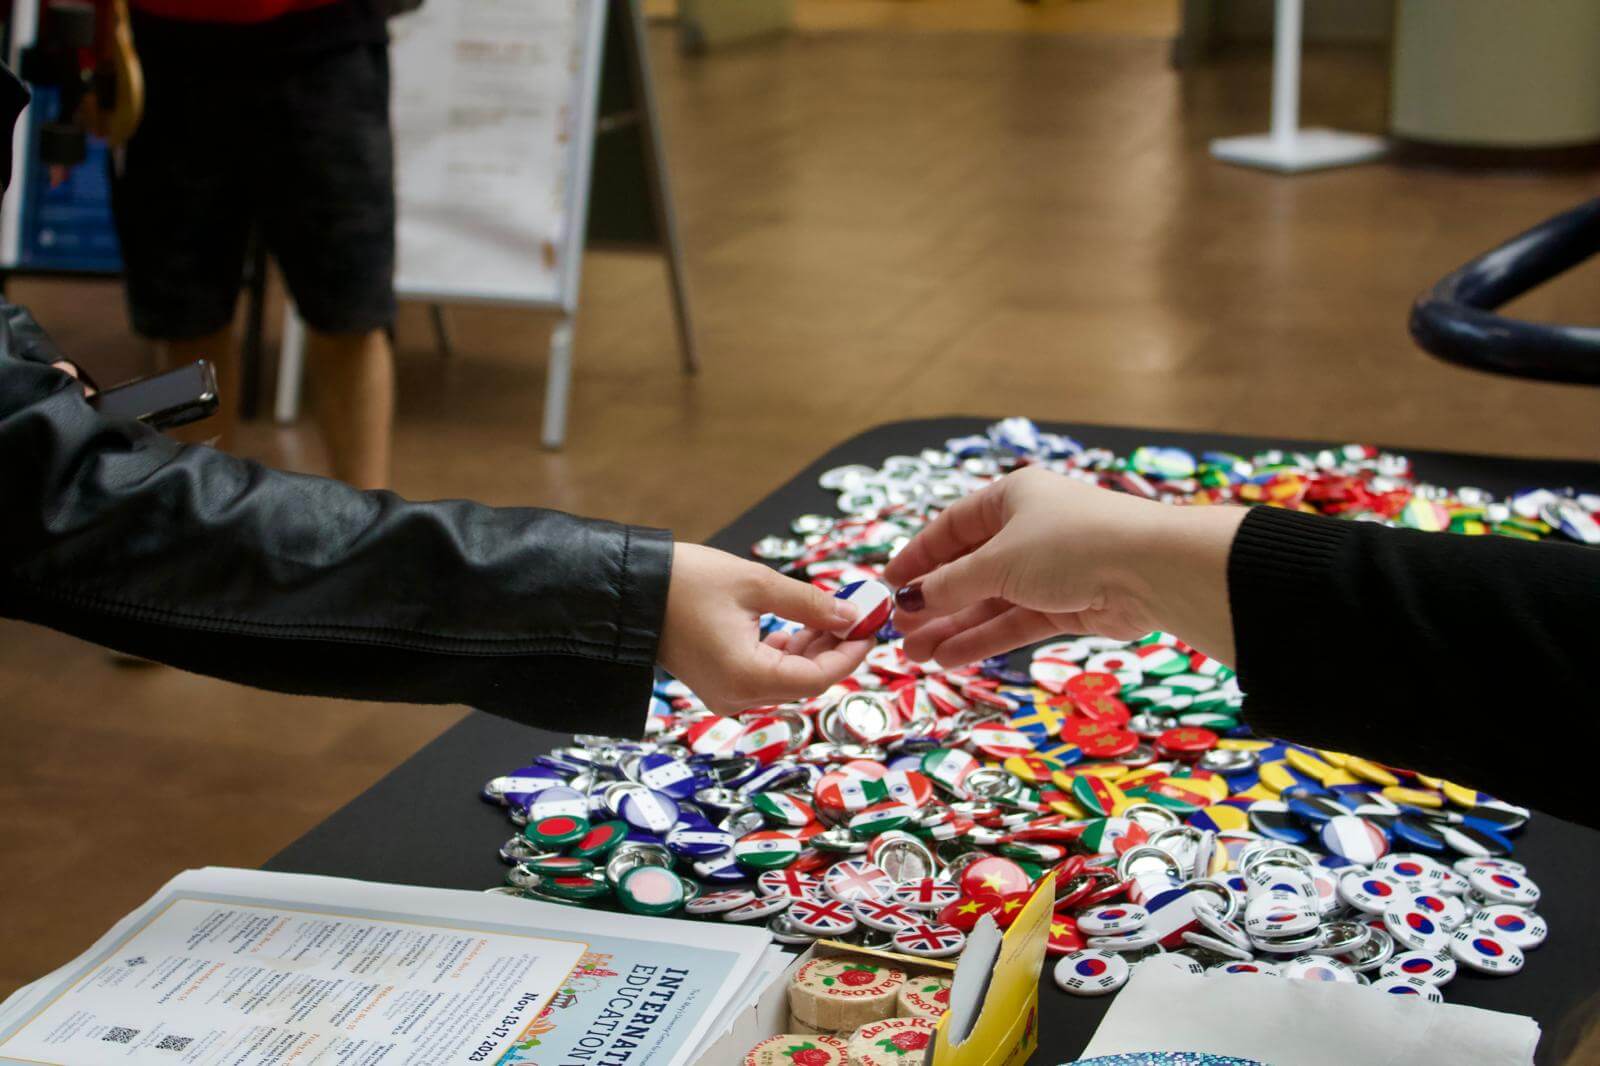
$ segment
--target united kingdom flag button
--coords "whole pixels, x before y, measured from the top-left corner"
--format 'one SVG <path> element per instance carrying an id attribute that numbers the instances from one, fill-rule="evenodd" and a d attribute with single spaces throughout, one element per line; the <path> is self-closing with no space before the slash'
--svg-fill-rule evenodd
<path id="1" fill-rule="evenodd" d="M 950 925 L 923 923 L 904 928 L 896 933 L 893 941 L 896 948 L 910 955 L 928 958 L 943 958 L 959 953 L 965 944 L 965 933 Z"/>

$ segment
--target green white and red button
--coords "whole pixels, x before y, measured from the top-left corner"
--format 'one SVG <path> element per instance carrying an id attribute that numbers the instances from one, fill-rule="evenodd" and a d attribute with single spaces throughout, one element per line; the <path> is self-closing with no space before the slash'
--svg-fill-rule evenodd
<path id="1" fill-rule="evenodd" d="M 733 849 L 734 856 L 740 865 L 757 870 L 764 870 L 781 868 L 793 863 L 803 848 L 802 843 L 791 833 L 779 830 L 767 830 L 747 834 L 736 842 Z"/>
<path id="2" fill-rule="evenodd" d="M 750 804 L 765 817 L 770 824 L 778 827 L 803 828 L 816 818 L 813 808 L 800 798 L 786 792 L 762 792 L 751 798 Z"/>

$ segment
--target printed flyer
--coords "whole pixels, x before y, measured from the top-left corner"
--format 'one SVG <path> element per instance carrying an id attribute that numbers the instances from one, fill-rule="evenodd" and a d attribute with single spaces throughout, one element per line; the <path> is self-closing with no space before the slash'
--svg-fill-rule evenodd
<path id="1" fill-rule="evenodd" d="M 712 1026 L 759 987 L 766 932 L 583 910 L 500 896 L 241 870 L 208 869 L 183 873 L 70 966 L 20 991 L 0 1007 L 0 1064 L 40 1064 L 100 1062 L 248 1066 L 365 1066 L 369 1064 L 523 1066 L 614 1066 L 631 1063 L 688 1063 L 715 1032 Z"/>

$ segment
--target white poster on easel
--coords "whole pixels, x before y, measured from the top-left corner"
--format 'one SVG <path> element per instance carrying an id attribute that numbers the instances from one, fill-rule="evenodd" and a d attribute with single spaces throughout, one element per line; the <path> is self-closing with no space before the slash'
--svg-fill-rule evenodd
<path id="1" fill-rule="evenodd" d="M 401 297 L 573 307 L 582 248 L 603 10 L 602 0 L 428 0 L 417 12 L 392 20 L 393 117 L 398 208 L 396 289 Z"/>

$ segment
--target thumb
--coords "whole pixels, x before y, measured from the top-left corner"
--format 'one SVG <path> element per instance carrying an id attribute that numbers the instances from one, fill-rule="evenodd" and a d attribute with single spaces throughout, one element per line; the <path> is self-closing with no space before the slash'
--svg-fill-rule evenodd
<path id="1" fill-rule="evenodd" d="M 991 543 L 978 550 L 942 565 L 902 592 L 898 598 L 901 609 L 933 615 L 943 616 L 999 596 L 1003 586 L 1004 566 L 1001 554 Z"/>
<path id="2" fill-rule="evenodd" d="M 761 591 L 762 599 L 761 607 L 782 617 L 816 630 L 829 632 L 849 626 L 857 617 L 857 609 L 816 586 L 766 570 L 767 578 Z"/>

